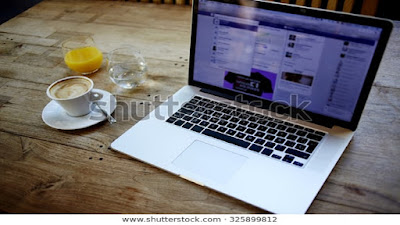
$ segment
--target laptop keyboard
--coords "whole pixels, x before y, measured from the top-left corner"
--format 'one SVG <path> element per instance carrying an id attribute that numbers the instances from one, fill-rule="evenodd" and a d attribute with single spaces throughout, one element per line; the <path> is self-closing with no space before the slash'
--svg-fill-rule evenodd
<path id="1" fill-rule="evenodd" d="M 176 112 L 166 120 L 166 122 L 233 144 L 274 159 L 300 167 L 303 167 L 309 160 L 319 143 L 326 134 L 316 130 L 277 119 L 256 113 L 226 104 L 198 96 L 194 96 L 189 102 L 185 104 Z"/>

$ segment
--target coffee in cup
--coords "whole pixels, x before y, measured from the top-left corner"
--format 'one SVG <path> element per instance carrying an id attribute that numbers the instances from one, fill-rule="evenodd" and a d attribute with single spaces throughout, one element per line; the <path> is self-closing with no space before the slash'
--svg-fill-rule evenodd
<path id="1" fill-rule="evenodd" d="M 97 100 L 103 96 L 99 93 L 92 92 L 94 84 L 92 80 L 86 77 L 80 76 L 70 76 L 56 81 L 48 87 L 47 92 L 48 97 L 54 100 L 65 110 L 68 115 L 73 116 L 82 116 L 90 113 L 91 109 L 91 104 L 93 100 Z"/>
<path id="2" fill-rule="evenodd" d="M 54 98 L 59 99 L 68 99 L 77 97 L 82 95 L 89 91 L 92 85 L 88 80 L 80 77 L 69 79 L 68 79 L 58 82 L 51 87 L 49 91 L 51 96 Z"/>

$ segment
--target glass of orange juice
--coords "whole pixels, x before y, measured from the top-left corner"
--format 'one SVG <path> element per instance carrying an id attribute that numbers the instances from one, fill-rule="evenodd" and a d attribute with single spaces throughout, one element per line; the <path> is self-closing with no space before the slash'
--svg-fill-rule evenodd
<path id="1" fill-rule="evenodd" d="M 65 40 L 62 44 L 62 48 L 64 56 L 64 60 L 66 64 L 70 69 L 83 75 L 90 74 L 96 72 L 100 68 L 102 64 L 103 56 L 102 52 L 97 48 L 93 39 L 89 36 L 77 36 Z"/>

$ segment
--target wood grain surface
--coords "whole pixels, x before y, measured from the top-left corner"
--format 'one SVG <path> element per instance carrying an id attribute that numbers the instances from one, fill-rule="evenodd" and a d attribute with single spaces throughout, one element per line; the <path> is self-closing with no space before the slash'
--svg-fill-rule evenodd
<path id="1" fill-rule="evenodd" d="M 190 6 L 114 1 L 44 1 L 0 26 L 0 211 L 12 213 L 268 213 L 263 210 L 187 181 L 109 149 L 109 144 L 147 114 L 152 109 L 187 83 L 191 16 Z M 394 31 L 354 138 L 309 209 L 307 213 L 400 213 L 400 137 L 399 133 L 400 117 L 400 23 L 396 22 Z M 121 90 L 109 80 L 104 65 L 97 73 L 88 76 L 94 80 L 95 87 L 109 91 L 117 97 L 118 105 L 115 114 L 118 123 L 112 125 L 102 122 L 89 128 L 72 131 L 62 131 L 48 127 L 41 119 L 42 110 L 50 100 L 46 95 L 46 87 L 57 79 L 74 74 L 64 64 L 60 47 L 60 43 L 67 38 L 83 34 L 92 35 L 98 46 L 105 53 L 122 44 L 130 44 L 141 50 L 148 64 L 149 70 L 147 82 L 139 88 L 128 91 Z M 158 140 L 149 134 L 149 141 Z"/>

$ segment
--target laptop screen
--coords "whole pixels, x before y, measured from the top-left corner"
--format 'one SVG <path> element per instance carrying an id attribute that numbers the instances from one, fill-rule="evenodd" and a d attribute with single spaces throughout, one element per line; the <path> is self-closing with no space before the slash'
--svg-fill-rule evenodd
<path id="1" fill-rule="evenodd" d="M 193 76 L 194 81 L 271 101 L 296 107 L 301 103 L 307 103 L 305 110 L 317 114 L 344 121 L 351 121 L 379 39 L 381 35 L 382 29 L 377 27 L 356 24 L 328 19 L 270 10 L 254 7 L 208 0 L 199 0 L 197 18 L 197 29 L 194 55 Z"/>

